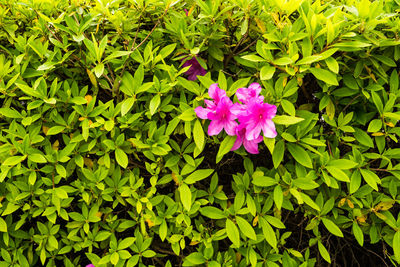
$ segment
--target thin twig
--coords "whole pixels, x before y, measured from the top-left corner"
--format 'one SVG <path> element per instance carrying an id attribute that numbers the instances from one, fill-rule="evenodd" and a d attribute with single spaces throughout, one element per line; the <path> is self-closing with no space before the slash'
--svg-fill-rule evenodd
<path id="1" fill-rule="evenodd" d="M 382 261 L 385 265 L 385 266 L 389 267 L 389 266 L 386 262 L 380 255 L 373 251 L 368 249 L 365 247 L 363 248 L 370 253 L 374 254 L 376 256 L 380 259 L 382 260 Z"/>
<path id="2" fill-rule="evenodd" d="M 78 25 L 79 27 L 80 25 L 79 20 L 77 18 L 75 13 L 74 12 L 73 16 L 75 20 Z M 86 39 L 89 39 L 83 31 L 82 33 Z"/>
<path id="3" fill-rule="evenodd" d="M 241 50 L 234 55 L 238 55 L 247 50 L 252 46 L 258 41 L 258 37 L 257 39 L 253 40 L 251 43 Z"/>
<path id="4" fill-rule="evenodd" d="M 369 168 L 370 170 L 379 171 L 389 172 L 390 170 L 378 168 Z"/>
<path id="5" fill-rule="evenodd" d="M 115 79 L 114 73 L 113 73 L 112 69 L 111 69 L 109 64 L 108 63 L 106 64 L 109 71 L 111 75 L 112 80 L 114 81 Z"/>
<path id="6" fill-rule="evenodd" d="M 150 36 L 153 32 L 158 26 L 161 22 L 161 19 L 165 16 L 167 12 L 169 7 L 167 7 L 162 15 L 158 20 L 154 26 L 144 39 L 136 46 L 133 49 L 133 47 L 136 42 L 136 41 L 140 26 L 140 23 L 139 25 L 134 39 L 131 47 L 130 50 L 132 52 L 139 48 Z M 128 62 L 129 61 L 126 61 L 123 66 L 122 70 L 121 71 L 120 77 L 124 76 L 123 75 Z M 122 79 L 120 79 L 118 83 L 117 89 L 116 87 L 115 89 L 113 85 L 113 91 L 119 90 L 118 89 L 122 81 Z M 119 95 L 117 91 L 117 96 Z"/>
<path id="7" fill-rule="evenodd" d="M 360 94 L 359 94 L 351 100 L 342 110 L 341 113 L 343 113 L 356 99 L 362 95 Z"/>

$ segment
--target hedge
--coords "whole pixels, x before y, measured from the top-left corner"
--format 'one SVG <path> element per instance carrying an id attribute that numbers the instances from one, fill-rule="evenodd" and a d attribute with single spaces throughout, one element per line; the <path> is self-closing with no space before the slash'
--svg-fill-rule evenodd
<path id="1" fill-rule="evenodd" d="M 2 0 L 0 6 L 0 266 L 173 266 L 325 266 L 400 265 L 400 148 L 398 144 L 400 112 L 399 70 L 400 48 L 400 2 L 396 0 L 313 1 L 309 0 L 214 0 L 183 1 L 131 0 Z M 223 96 L 227 114 L 240 105 L 243 113 L 229 122 L 243 132 L 217 131 L 211 124 L 220 113 L 214 110 L 216 87 Z M 249 92 L 254 92 L 261 99 L 258 105 L 270 108 L 267 128 L 262 128 L 263 137 L 250 136 L 249 122 L 253 107 L 244 104 L 250 99 Z"/>

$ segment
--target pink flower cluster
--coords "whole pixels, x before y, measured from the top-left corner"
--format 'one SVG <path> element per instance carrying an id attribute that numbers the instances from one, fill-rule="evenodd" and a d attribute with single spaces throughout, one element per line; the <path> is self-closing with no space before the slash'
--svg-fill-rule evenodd
<path id="1" fill-rule="evenodd" d="M 211 120 L 208 130 L 208 136 L 217 135 L 224 129 L 228 135 L 232 136 L 236 135 L 237 138 L 231 150 L 236 150 L 243 144 L 244 148 L 250 153 L 254 154 L 258 154 L 258 144 L 263 141 L 262 130 L 264 137 L 273 138 L 277 135 L 272 119 L 276 114 L 277 107 L 273 105 L 264 102 L 264 97 L 259 95 L 261 91 L 261 86 L 257 83 L 253 83 L 247 88 L 239 88 L 236 93 L 237 98 L 242 103 L 233 103 L 224 90 L 220 89 L 217 84 L 212 84 L 209 89 L 208 93 L 212 100 L 205 100 L 206 108 L 200 106 L 195 109 L 197 116 L 202 119 L 207 119 Z"/>

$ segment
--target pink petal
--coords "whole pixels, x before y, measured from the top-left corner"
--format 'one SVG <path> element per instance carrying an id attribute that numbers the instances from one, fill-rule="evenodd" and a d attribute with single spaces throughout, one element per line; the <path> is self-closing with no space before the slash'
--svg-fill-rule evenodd
<path id="1" fill-rule="evenodd" d="M 239 101 L 243 102 L 241 103 L 246 103 L 248 98 L 248 94 L 247 90 L 249 89 L 246 88 L 239 88 L 238 90 L 237 88 L 236 95 Z"/>
<path id="2" fill-rule="evenodd" d="M 202 119 L 207 119 L 208 113 L 210 113 L 210 110 L 206 109 L 202 108 L 204 107 L 199 106 L 195 108 L 195 112 L 198 117 Z"/>
<path id="3" fill-rule="evenodd" d="M 242 137 L 238 135 L 234 144 L 232 148 L 231 147 L 231 151 L 232 151 L 236 150 L 240 148 L 243 142 L 243 138 Z"/>
<path id="4" fill-rule="evenodd" d="M 228 135 L 233 136 L 236 134 L 236 129 L 238 125 L 236 121 L 232 120 L 229 121 L 228 120 L 224 126 L 224 128 Z"/>
<path id="5" fill-rule="evenodd" d="M 259 153 L 258 148 L 258 142 L 254 141 L 256 140 L 249 141 L 245 139 L 243 142 L 244 148 L 245 146 L 246 151 L 252 154 L 257 154 Z"/>
<path id="6" fill-rule="evenodd" d="M 192 73 L 188 75 L 187 79 L 193 81 L 195 81 L 197 79 L 197 75 L 194 73 Z"/>
<path id="7" fill-rule="evenodd" d="M 260 93 L 262 89 L 260 85 L 261 84 L 256 83 L 252 83 L 249 87 L 248 89 L 250 90 L 254 90 L 255 96 L 258 96 Z"/>
<path id="8" fill-rule="evenodd" d="M 263 107 L 267 114 L 266 118 L 268 119 L 272 119 L 276 115 L 277 107 L 275 105 L 267 104 L 269 103 L 264 103 Z"/>
<path id="9" fill-rule="evenodd" d="M 210 124 L 208 130 L 208 135 L 210 136 L 217 135 L 221 132 L 224 127 L 223 123 L 222 122 L 217 120 L 212 120 Z"/>
<path id="10" fill-rule="evenodd" d="M 275 126 L 272 120 L 266 120 L 264 124 L 262 126 L 263 133 L 265 137 L 272 138 L 276 137 L 277 133 L 275 129 Z"/>
<path id="11" fill-rule="evenodd" d="M 209 87 L 208 92 L 209 96 L 213 99 L 217 98 L 217 90 L 218 88 L 219 90 L 218 85 L 219 84 L 215 83 L 213 84 Z"/>
<path id="12" fill-rule="evenodd" d="M 255 140 L 260 135 L 261 129 L 261 125 L 259 124 L 253 125 L 255 124 L 251 124 L 246 126 L 246 139 L 249 140 Z"/>
<path id="13" fill-rule="evenodd" d="M 217 107 L 214 101 L 212 101 L 205 99 L 204 101 L 207 107 L 207 109 L 212 110 L 210 111 L 215 111 L 216 107 Z"/>

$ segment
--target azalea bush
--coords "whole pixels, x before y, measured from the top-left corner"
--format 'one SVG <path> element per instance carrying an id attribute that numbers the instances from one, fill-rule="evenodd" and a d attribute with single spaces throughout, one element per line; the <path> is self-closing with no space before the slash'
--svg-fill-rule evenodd
<path id="1" fill-rule="evenodd" d="M 2 0 L 0 6 L 0 266 L 284 266 L 319 266 L 400 265 L 400 183 L 399 112 L 400 4 L 397 0 L 370 1 L 366 0 L 330 1 L 293 0 L 279 1 L 251 0 L 217 1 L 95 0 Z"/>

